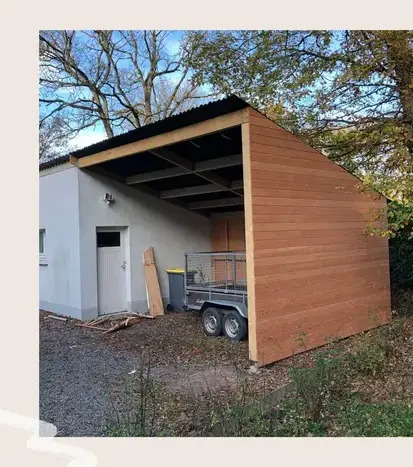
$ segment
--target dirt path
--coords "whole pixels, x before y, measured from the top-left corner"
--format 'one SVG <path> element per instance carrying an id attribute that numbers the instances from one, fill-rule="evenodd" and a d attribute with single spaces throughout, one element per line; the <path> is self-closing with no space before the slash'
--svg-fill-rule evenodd
<path id="1" fill-rule="evenodd" d="M 249 371 L 251 363 L 248 359 L 248 342 L 234 343 L 222 338 L 208 338 L 203 334 L 198 316 L 190 313 L 171 314 L 152 320 L 142 320 L 136 325 L 113 334 L 105 334 L 99 331 L 76 326 L 73 320 L 65 322 L 47 318 L 45 313 L 40 312 L 40 419 L 56 425 L 60 436 L 99 436 L 103 434 L 105 418 L 111 403 L 121 404 L 125 394 L 125 386 L 138 371 L 142 362 L 150 360 L 151 376 L 164 383 L 169 390 L 200 393 L 206 388 L 235 387 L 240 378 L 252 378 L 259 392 L 261 384 L 274 389 L 288 382 L 288 368 L 297 364 L 307 364 L 311 357 L 309 353 L 289 359 L 253 373 Z"/>

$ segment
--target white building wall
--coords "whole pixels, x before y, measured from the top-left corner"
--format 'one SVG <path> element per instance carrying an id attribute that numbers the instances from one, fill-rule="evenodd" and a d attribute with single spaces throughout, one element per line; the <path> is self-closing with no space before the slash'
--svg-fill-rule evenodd
<path id="1" fill-rule="evenodd" d="M 81 318 L 80 259 L 79 236 L 79 210 L 78 169 L 67 164 L 41 172 L 39 182 L 39 228 L 46 231 L 45 251 L 46 255 L 46 265 L 39 264 L 39 290 L 40 308 L 49 311 L 64 315 Z"/>
<path id="2" fill-rule="evenodd" d="M 163 301 L 168 301 L 168 282 L 165 268 L 184 267 L 184 253 L 188 251 L 207 251 L 211 249 L 211 222 L 207 219 L 176 206 L 99 175 L 79 171 L 80 239 L 81 301 L 83 319 L 90 319 L 98 314 L 97 285 L 96 228 L 101 227 L 127 227 L 130 247 L 128 264 L 129 290 L 127 290 L 128 309 L 132 311 L 147 312 L 147 302 L 143 268 L 143 250 L 153 245 Z M 109 206 L 103 202 L 103 197 L 106 192 L 112 193 L 115 200 L 114 204 Z"/>

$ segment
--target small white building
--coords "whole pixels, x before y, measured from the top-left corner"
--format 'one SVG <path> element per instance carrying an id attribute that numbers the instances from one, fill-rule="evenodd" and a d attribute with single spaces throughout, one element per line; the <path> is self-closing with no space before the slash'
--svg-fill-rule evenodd
<path id="1" fill-rule="evenodd" d="M 168 303 L 168 282 L 165 268 L 184 267 L 184 252 L 189 251 L 208 251 L 211 247 L 211 227 L 208 219 L 103 176 L 83 171 L 69 162 L 69 157 L 63 157 L 40 165 L 40 220 L 39 231 L 40 309 L 88 321 L 100 314 L 126 310 L 130 311 L 147 312 L 147 302 L 143 263 L 143 252 L 149 245 L 154 248 L 163 302 Z M 113 202 L 105 201 L 105 196 L 112 197 Z"/>

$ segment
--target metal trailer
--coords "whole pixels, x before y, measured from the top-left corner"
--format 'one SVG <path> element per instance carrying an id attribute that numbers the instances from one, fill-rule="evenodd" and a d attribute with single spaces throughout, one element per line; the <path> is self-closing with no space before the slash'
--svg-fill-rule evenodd
<path id="1" fill-rule="evenodd" d="M 198 252 L 185 254 L 184 283 L 184 305 L 186 309 L 202 311 L 202 324 L 206 335 L 217 336 L 223 334 L 231 340 L 242 340 L 246 338 L 248 329 L 247 320 L 248 316 L 247 299 L 246 256 L 245 251 L 233 251 L 229 252 Z"/>

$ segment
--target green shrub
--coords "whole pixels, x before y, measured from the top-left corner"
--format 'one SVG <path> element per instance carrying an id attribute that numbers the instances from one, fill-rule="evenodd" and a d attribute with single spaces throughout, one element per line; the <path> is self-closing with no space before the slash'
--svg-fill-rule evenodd
<path id="1" fill-rule="evenodd" d="M 277 415 L 267 408 L 256 406 L 236 406 L 230 407 L 218 414 L 215 410 L 212 419 L 211 435 L 215 436 L 226 437 L 259 437 L 274 436 L 276 419 Z"/>
<path id="2" fill-rule="evenodd" d="M 369 376 L 375 376 L 383 372 L 388 356 L 388 347 L 381 342 L 372 341 L 364 344 L 352 357 L 353 369 L 359 373 Z"/>
<path id="3" fill-rule="evenodd" d="M 413 436 L 413 407 L 390 403 L 372 404 L 363 403 L 359 398 L 353 398 L 341 407 L 337 413 L 336 423 L 338 427 L 340 436 L 355 436 L 378 437 L 409 437 Z"/>
<path id="4" fill-rule="evenodd" d="M 341 356 L 335 357 L 325 351 L 316 356 L 313 368 L 293 368 L 290 373 L 296 389 L 296 397 L 301 402 L 299 406 L 312 421 L 320 421 L 322 417 L 323 409 L 330 401 L 340 399 L 344 393 L 346 385 L 348 373 L 348 367 L 347 356 Z"/>
<path id="5" fill-rule="evenodd" d="M 387 365 L 389 359 L 396 354 L 406 335 L 406 321 L 404 317 L 394 319 L 391 323 L 373 331 L 373 334 L 368 334 L 364 336 L 358 346 L 353 352 L 350 358 L 352 371 L 368 376 L 377 376 L 383 373 Z"/>
<path id="6" fill-rule="evenodd" d="M 312 419 L 303 400 L 299 398 L 295 395 L 291 395 L 284 400 L 281 404 L 278 417 L 274 426 L 274 436 L 283 437 L 295 437 L 318 436 L 326 436 L 327 434 L 325 421 L 323 421 L 321 415 L 319 420 Z"/>

